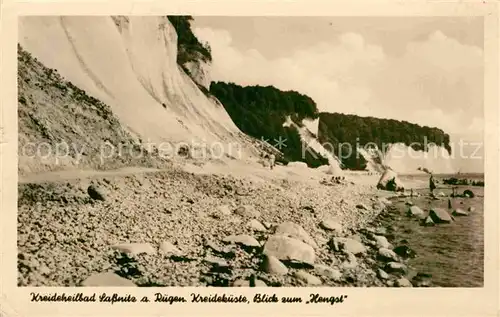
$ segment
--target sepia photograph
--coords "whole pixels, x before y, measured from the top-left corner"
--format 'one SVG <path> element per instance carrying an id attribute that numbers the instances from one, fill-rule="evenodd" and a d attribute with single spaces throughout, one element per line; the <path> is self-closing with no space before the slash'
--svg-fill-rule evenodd
<path id="1" fill-rule="evenodd" d="M 485 187 L 485 182 L 484 17 L 478 16 L 207 16 L 200 15 L 114 16 L 31 15 L 19 17 L 17 47 L 17 287 L 288 287 L 483 288 L 485 281 L 485 213 Z"/>

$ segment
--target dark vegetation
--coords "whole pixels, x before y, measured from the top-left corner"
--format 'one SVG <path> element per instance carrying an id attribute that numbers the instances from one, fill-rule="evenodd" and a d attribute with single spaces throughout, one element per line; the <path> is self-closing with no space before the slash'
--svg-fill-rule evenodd
<path id="1" fill-rule="evenodd" d="M 292 127 L 282 127 L 288 115 L 299 126 L 303 118 L 314 119 L 319 115 L 315 102 L 309 97 L 294 91 L 281 91 L 271 86 L 253 86 L 243 87 L 232 83 L 212 82 L 210 89 L 210 93 L 219 99 L 234 122 L 241 131 L 260 140 L 264 139 L 274 146 L 279 138 L 286 139 L 285 146 L 277 149 L 283 153 L 283 157 L 277 157 L 277 161 L 284 163 L 291 161 L 301 161 L 306 163 L 311 167 L 315 167 L 329 163 L 326 159 L 315 153 L 307 153 L 303 159 L 302 154 L 302 142 L 296 129 Z"/>
<path id="2" fill-rule="evenodd" d="M 382 119 L 337 113 L 319 113 L 315 102 L 309 97 L 294 91 L 282 91 L 270 86 L 253 86 L 243 87 L 232 83 L 214 82 L 210 88 L 210 93 L 220 100 L 228 113 L 240 130 L 249 135 L 258 139 L 267 139 L 273 145 L 280 136 L 286 140 L 286 147 L 280 149 L 284 155 L 283 161 L 303 161 L 312 167 L 327 164 L 327 160 L 318 154 L 312 155 L 306 153 L 305 159 L 302 158 L 302 146 L 299 134 L 294 127 L 288 128 L 282 126 L 288 115 L 299 127 L 303 119 L 319 119 L 318 141 L 324 144 L 325 148 L 341 158 L 343 167 L 356 170 L 362 170 L 366 168 L 366 160 L 356 150 L 357 146 L 367 147 L 376 147 L 383 152 L 387 150 L 388 144 L 403 143 L 416 150 L 427 151 L 430 144 L 442 145 L 450 154 L 449 136 L 439 129 L 388 119 Z M 348 156 L 348 149 L 352 149 L 352 154 Z"/>
<path id="3" fill-rule="evenodd" d="M 370 117 L 363 117 L 338 113 L 320 113 L 318 137 L 320 143 L 327 144 L 326 148 L 338 155 L 342 150 L 342 156 L 347 156 L 348 152 L 348 148 L 352 149 L 352 153 L 349 157 L 341 158 L 344 166 L 350 169 L 364 169 L 366 166 L 366 162 L 362 155 L 358 154 L 356 149 L 357 145 L 366 148 L 377 146 L 382 152 L 386 152 L 388 144 L 403 143 L 411 147 L 415 150 L 427 151 L 430 144 L 433 143 L 445 147 L 450 154 L 451 150 L 449 143 L 449 135 L 444 133 L 442 130 L 425 126 L 424 127 L 404 121 L 400 121 L 389 119 L 382 119 Z"/>
<path id="4" fill-rule="evenodd" d="M 443 179 L 443 183 L 449 185 L 467 185 L 484 187 L 484 181 L 477 181 L 465 179 L 460 179 L 452 177 L 452 178 Z"/>
<path id="5" fill-rule="evenodd" d="M 194 18 L 191 16 L 168 16 L 169 21 L 174 27 L 178 37 L 178 46 L 177 63 L 182 66 L 186 63 L 192 61 L 197 61 L 200 59 L 206 62 L 212 62 L 211 49 L 207 43 L 201 43 L 192 32 L 190 23 Z"/>

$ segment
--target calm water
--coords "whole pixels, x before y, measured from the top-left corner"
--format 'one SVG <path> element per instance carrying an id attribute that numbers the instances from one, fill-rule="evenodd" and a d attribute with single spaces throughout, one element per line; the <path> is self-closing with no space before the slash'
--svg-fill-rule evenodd
<path id="1" fill-rule="evenodd" d="M 453 208 L 460 208 L 466 210 L 472 206 L 476 210 L 464 217 L 455 217 L 455 221 L 450 224 L 441 224 L 431 227 L 420 226 L 418 221 L 408 218 L 405 214 L 408 208 L 403 199 L 394 200 L 394 205 L 401 214 L 399 220 L 393 223 L 395 240 L 394 245 L 403 240 L 407 240 L 410 247 L 417 253 L 417 257 L 409 261 L 409 265 L 419 272 L 432 274 L 432 281 L 434 285 L 444 287 L 483 287 L 484 239 L 484 213 L 484 191 L 484 187 L 459 186 L 458 192 L 462 193 L 465 189 L 470 189 L 475 193 L 475 198 L 451 198 Z M 448 198 L 444 197 L 439 200 L 431 200 L 425 196 L 411 199 L 414 204 L 418 206 L 426 212 L 433 207 L 440 207 L 448 210 Z M 435 193 L 443 192 L 448 195 L 452 192 L 449 188 L 444 189 L 442 184 L 438 184 L 438 189 Z M 418 191 L 428 195 L 428 189 Z M 482 180 L 481 176 L 476 176 L 473 180 Z M 468 179 L 473 179 L 469 175 Z"/>

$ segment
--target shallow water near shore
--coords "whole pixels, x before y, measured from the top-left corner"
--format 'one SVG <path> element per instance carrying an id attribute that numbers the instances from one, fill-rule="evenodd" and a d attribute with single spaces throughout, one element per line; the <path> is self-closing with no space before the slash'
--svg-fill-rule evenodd
<path id="1" fill-rule="evenodd" d="M 393 199 L 393 208 L 400 213 L 396 221 L 383 225 L 392 226 L 393 244 L 397 245 L 406 244 L 416 252 L 417 257 L 408 261 L 409 266 L 416 271 L 432 275 L 432 285 L 440 287 L 482 287 L 484 283 L 484 197 L 484 187 L 458 186 L 458 192 L 462 194 L 465 189 L 473 190 L 475 198 L 450 198 L 452 203 L 452 209 L 448 209 L 448 197 L 442 197 L 438 200 L 431 199 L 428 195 L 428 189 L 416 190 L 423 196 L 410 198 L 399 198 Z M 405 216 L 409 206 L 404 203 L 410 201 L 415 205 L 419 207 L 427 214 L 431 208 L 437 207 L 445 209 L 450 213 L 457 207 L 466 211 L 470 207 L 476 208 L 467 216 L 456 216 L 454 221 L 449 224 L 439 224 L 429 227 L 421 226 L 418 220 Z M 442 192 L 448 196 L 452 193 L 451 188 L 439 186 L 435 194 Z"/>

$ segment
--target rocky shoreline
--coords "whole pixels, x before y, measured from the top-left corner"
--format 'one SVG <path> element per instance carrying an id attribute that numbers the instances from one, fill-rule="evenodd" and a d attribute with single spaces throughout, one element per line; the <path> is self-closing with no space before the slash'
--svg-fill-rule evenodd
<path id="1" fill-rule="evenodd" d="M 181 171 L 173 171 L 69 181 L 56 183 L 19 184 L 18 243 L 18 286 L 25 286 L 251 286 L 359 286 L 391 287 L 428 286 L 428 282 L 410 281 L 416 276 L 425 280 L 425 276 L 411 273 L 406 264 L 407 253 L 390 239 L 391 229 L 380 226 L 383 220 L 395 218 L 390 201 L 373 187 L 348 181 L 325 185 L 281 180 L 258 182 L 221 175 L 197 175 Z"/>
<path id="2" fill-rule="evenodd" d="M 471 234 L 477 229 L 482 240 L 482 225 L 476 229 L 475 225 L 480 218 L 476 218 L 482 211 L 475 208 L 479 203 L 474 196 L 470 186 L 460 187 L 466 194 L 458 196 L 455 192 L 456 188 L 441 187 L 433 196 L 428 194 L 428 189 L 418 189 L 412 192 L 412 196 L 403 193 L 390 199 L 391 203 L 384 212 L 379 214 L 371 224 L 361 231 L 369 236 L 377 233 L 389 241 L 391 252 L 384 251 L 384 255 L 379 249 L 378 262 L 378 268 L 382 270 L 386 268 L 392 269 L 389 261 L 396 260 L 402 265 L 401 271 L 385 281 L 388 286 L 400 286 L 405 284 L 409 287 L 435 287 L 458 286 L 466 287 L 475 286 L 482 281 L 468 281 L 463 271 L 479 269 L 473 264 L 466 264 L 464 260 L 456 263 L 455 259 L 467 254 L 469 258 L 474 258 L 482 248 L 482 244 L 468 243 L 461 242 L 465 237 L 466 241 L 471 240 Z M 442 272 L 441 266 L 447 267 L 446 273 Z M 463 233 L 465 227 L 469 229 Z M 472 274 L 476 278 L 476 273 Z"/>

